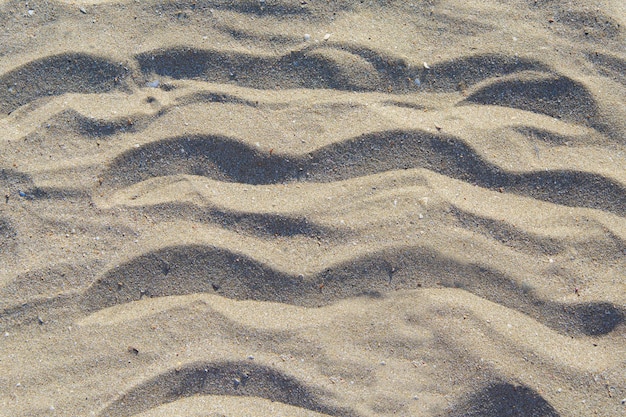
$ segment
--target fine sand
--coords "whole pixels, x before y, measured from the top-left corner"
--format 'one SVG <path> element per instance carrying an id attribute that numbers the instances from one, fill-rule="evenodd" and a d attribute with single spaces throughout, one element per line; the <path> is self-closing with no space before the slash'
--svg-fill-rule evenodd
<path id="1" fill-rule="evenodd" d="M 626 412 L 626 5 L 625 1 L 506 1 L 312 0 L 116 1 L 0 0 L 0 416 L 342 416 L 523 417 L 624 416 Z"/>

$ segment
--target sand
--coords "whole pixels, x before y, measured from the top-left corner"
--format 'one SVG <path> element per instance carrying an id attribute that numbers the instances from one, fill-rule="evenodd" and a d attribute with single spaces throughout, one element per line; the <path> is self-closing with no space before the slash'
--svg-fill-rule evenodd
<path id="1" fill-rule="evenodd" d="M 518 0 L 504 2 L 268 0 L 216 1 L 4 1 L 0 1 L 0 400 L 1 416 L 482 416 L 617 416 L 626 414 L 626 6 L 622 0 L 561 2 Z"/>

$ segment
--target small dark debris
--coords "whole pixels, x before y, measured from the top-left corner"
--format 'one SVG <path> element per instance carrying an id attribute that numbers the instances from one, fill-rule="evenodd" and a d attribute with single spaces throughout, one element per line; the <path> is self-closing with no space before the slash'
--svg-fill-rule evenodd
<path id="1" fill-rule="evenodd" d="M 137 348 L 130 346 L 128 348 L 128 352 L 135 355 L 138 355 L 139 351 Z"/>

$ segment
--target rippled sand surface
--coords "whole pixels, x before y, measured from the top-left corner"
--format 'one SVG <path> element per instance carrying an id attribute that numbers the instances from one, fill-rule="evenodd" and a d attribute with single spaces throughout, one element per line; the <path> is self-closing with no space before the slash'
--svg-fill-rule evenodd
<path id="1" fill-rule="evenodd" d="M 515 1 L 508 2 L 267 0 L 263 1 L 121 1 L 112 2 L 0 1 L 0 311 L 0 416 L 346 416 L 521 417 L 617 416 L 626 413 L 626 9 L 622 1 L 585 2 Z"/>

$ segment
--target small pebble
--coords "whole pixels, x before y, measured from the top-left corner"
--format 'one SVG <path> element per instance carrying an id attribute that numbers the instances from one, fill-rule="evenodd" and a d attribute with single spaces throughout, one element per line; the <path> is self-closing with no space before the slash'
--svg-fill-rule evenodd
<path id="1" fill-rule="evenodd" d="M 160 82 L 159 80 L 156 80 L 146 83 L 146 86 L 149 87 L 154 88 L 158 88 L 160 84 Z"/>
<path id="2" fill-rule="evenodd" d="M 87 12 L 85 8 L 83 7 L 79 7 L 79 11 L 84 14 L 87 14 Z"/>
<path id="3" fill-rule="evenodd" d="M 310 42 L 311 36 L 311 35 L 307 33 L 305 34 L 304 35 L 304 40 L 308 42 L 309 40 Z"/>
<path id="4" fill-rule="evenodd" d="M 425 69 L 431 69 L 431 67 L 425 62 L 423 62 L 423 65 Z"/>
<path id="5" fill-rule="evenodd" d="M 331 34 L 330 33 L 326 33 L 323 39 L 324 41 L 328 41 L 331 36 Z"/>
<path id="6" fill-rule="evenodd" d="M 34 11 L 33 9 L 29 9 L 27 12 L 29 16 L 33 16 L 34 15 Z"/>

